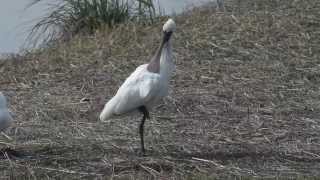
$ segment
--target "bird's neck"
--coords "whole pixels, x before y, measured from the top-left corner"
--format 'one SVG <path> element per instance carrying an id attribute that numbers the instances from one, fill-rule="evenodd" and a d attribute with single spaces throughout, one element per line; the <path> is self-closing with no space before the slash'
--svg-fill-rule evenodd
<path id="1" fill-rule="evenodd" d="M 162 41 L 155 54 L 151 60 L 147 67 L 148 71 L 155 73 L 163 74 L 162 73 L 163 71 L 166 67 L 167 61 L 172 61 L 171 55 L 172 51 L 170 39 L 172 33 L 164 33 L 164 35 Z"/>
<path id="2" fill-rule="evenodd" d="M 161 53 L 160 62 L 160 75 L 166 79 L 168 79 L 170 78 L 174 68 L 174 66 L 172 54 L 172 46 L 170 41 L 166 42 L 168 43 L 165 43 Z"/>

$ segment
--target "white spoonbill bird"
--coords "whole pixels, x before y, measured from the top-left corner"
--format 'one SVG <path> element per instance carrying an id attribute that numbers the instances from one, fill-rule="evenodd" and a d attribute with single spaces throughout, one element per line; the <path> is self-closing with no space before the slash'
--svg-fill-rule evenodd
<path id="1" fill-rule="evenodd" d="M 12 118 L 7 108 L 7 102 L 5 97 L 1 91 L 0 94 L 0 132 L 4 131 L 6 129 L 10 126 L 12 122 Z"/>
<path id="2" fill-rule="evenodd" d="M 143 154 L 145 154 L 144 141 L 144 123 L 146 119 L 150 119 L 149 114 L 149 110 L 164 97 L 168 94 L 169 81 L 174 69 L 174 65 L 172 55 L 172 46 L 170 41 L 172 34 L 175 30 L 176 26 L 175 22 L 171 18 L 163 25 L 163 38 L 155 54 L 151 59 L 149 63 L 141 65 L 128 77 L 118 90 L 115 96 L 108 101 L 105 105 L 103 110 L 100 115 L 100 120 L 104 121 L 116 115 L 120 115 L 137 110 L 141 112 L 143 115 L 139 128 L 140 137 L 141 141 L 141 149 Z"/>

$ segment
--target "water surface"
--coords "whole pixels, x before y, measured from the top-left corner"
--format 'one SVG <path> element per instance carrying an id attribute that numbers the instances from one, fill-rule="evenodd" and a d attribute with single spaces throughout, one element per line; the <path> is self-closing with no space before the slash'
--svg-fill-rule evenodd
<path id="1" fill-rule="evenodd" d="M 28 34 L 28 31 L 35 22 L 46 13 L 47 7 L 44 3 L 40 4 L 28 9 L 25 8 L 32 0 L 2 0 L 0 8 L 0 54 L 7 53 L 17 53 L 22 49 L 23 45 Z M 165 14 L 179 13 L 183 11 L 187 7 L 200 5 L 201 3 L 213 1 L 214 0 L 154 0 L 157 5 L 158 3 Z"/>

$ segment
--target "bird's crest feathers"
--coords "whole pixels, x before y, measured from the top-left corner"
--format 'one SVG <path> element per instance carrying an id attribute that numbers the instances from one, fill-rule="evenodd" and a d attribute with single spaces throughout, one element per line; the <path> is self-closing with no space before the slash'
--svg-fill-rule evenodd
<path id="1" fill-rule="evenodd" d="M 174 32 L 176 30 L 176 26 L 175 22 L 171 19 L 169 19 L 163 26 L 163 31 L 166 32 Z"/>

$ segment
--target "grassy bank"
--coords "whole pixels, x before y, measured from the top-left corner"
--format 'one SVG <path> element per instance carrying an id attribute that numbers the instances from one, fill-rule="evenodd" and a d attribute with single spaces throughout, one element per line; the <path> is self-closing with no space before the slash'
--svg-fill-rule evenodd
<path id="1" fill-rule="evenodd" d="M 118 24 L 129 22 L 149 24 L 154 21 L 156 11 L 152 0 L 57 0 L 53 2 L 44 0 L 32 0 L 28 8 L 38 4 L 47 2 L 48 9 L 48 13 L 42 17 L 40 19 L 31 29 L 27 40 L 29 44 L 34 44 L 35 47 L 42 46 L 47 46 L 57 42 L 58 41 L 67 41 L 71 39 L 76 35 L 86 35 L 95 33 L 96 30 L 105 28 L 106 27 L 112 27 Z"/>
<path id="2" fill-rule="evenodd" d="M 97 31 L 93 36 L 79 36 L 67 43 L 62 43 L 54 47 L 1 62 L 0 71 L 1 90 L 9 96 L 10 107 L 15 114 L 15 124 L 7 133 L 13 139 L 9 146 L 22 154 L 21 158 L 1 159 L 0 164 L 0 175 L 5 178 L 55 178 L 68 179 L 112 177 L 116 179 L 199 179 L 265 177 L 284 177 L 311 178 L 320 175 L 320 98 L 319 94 L 320 80 L 320 55 L 319 36 L 320 2 L 311 0 L 297 1 L 279 1 L 261 0 L 256 2 L 244 0 L 239 4 L 228 0 L 226 12 L 221 13 L 209 8 L 197 8 L 175 18 L 178 28 L 174 36 L 174 53 L 176 61 L 176 73 L 171 82 L 169 97 L 153 110 L 151 120 L 146 122 L 146 134 L 145 139 L 149 156 L 141 157 L 137 155 L 139 148 L 138 124 L 140 116 L 116 118 L 106 123 L 98 122 L 97 117 L 103 105 L 114 93 L 127 76 L 139 65 L 147 62 L 160 41 L 162 23 L 167 19 L 150 26 L 130 24 L 120 25 L 114 30 Z M 83 97 L 91 100 L 83 102 Z"/>

